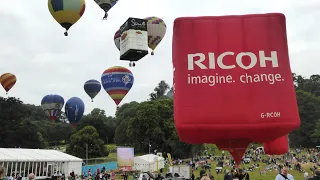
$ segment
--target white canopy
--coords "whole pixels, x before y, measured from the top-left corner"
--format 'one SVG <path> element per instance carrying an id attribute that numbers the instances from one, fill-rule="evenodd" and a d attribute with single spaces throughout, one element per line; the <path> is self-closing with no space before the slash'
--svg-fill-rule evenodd
<path id="1" fill-rule="evenodd" d="M 134 157 L 134 169 L 137 170 L 144 171 L 142 172 L 150 171 L 152 172 L 162 168 L 164 168 L 164 158 L 153 154 L 146 154 L 146 155 Z"/>
<path id="2" fill-rule="evenodd" d="M 76 157 L 56 150 L 37 149 L 7 148 L 0 148 L 0 162 L 40 162 L 38 161 L 44 162 L 48 162 L 52 161 L 57 162 L 71 162 L 69 161 L 76 162 L 82 162 L 82 159 Z"/>

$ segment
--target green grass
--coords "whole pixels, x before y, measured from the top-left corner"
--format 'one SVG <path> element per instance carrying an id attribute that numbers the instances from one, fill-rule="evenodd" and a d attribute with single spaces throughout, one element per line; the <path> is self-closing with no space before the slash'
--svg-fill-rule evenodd
<path id="1" fill-rule="evenodd" d="M 260 169 L 256 169 L 252 172 L 249 172 L 250 179 L 253 180 L 274 180 L 277 174 L 278 174 L 277 170 L 270 170 L 272 171 L 266 170 L 268 171 L 264 174 L 261 174 L 260 176 Z M 224 174 L 216 174 L 215 170 L 216 166 L 216 162 L 212 162 L 214 163 L 211 163 L 211 175 L 213 175 L 215 180 L 218 179 L 223 180 L 223 178 Z M 304 180 L 304 178 L 303 173 L 293 170 L 290 170 L 289 173 L 293 175 L 295 179 L 296 180 Z M 200 176 L 200 169 L 202 168 L 199 168 L 199 169 L 195 171 L 195 176 L 198 177 Z M 262 171 L 265 167 L 265 165 L 261 163 L 260 166 Z M 309 168 L 305 168 L 305 170 L 307 170 L 310 176 L 311 174 Z M 230 171 L 230 167 L 227 167 L 222 170 L 229 169 Z M 240 166 L 240 168 L 243 168 L 243 166 Z M 313 165 L 309 165 L 308 167 L 312 166 Z"/>

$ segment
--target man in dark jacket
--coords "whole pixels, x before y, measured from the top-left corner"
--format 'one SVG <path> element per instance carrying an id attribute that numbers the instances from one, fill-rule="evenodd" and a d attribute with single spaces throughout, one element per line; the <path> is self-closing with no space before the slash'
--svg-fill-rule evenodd
<path id="1" fill-rule="evenodd" d="M 232 176 L 231 172 L 228 171 L 230 170 L 227 170 L 225 171 L 224 180 L 233 180 L 233 176 Z"/>
<path id="2" fill-rule="evenodd" d="M 320 171 L 318 168 L 316 171 L 315 169 L 314 177 L 309 178 L 308 180 L 320 180 Z"/>

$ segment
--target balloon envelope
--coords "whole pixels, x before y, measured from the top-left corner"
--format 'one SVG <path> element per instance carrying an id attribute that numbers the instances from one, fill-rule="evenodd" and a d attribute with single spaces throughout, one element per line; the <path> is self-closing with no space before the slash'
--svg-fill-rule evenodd
<path id="1" fill-rule="evenodd" d="M 95 1 L 99 6 L 99 7 L 105 11 L 105 14 L 104 19 L 108 18 L 107 17 L 107 12 L 119 1 L 117 0 L 95 0 Z"/>
<path id="2" fill-rule="evenodd" d="M 118 49 L 119 51 L 120 49 L 120 43 L 121 33 L 119 28 L 118 32 L 117 30 L 114 36 L 114 42 L 116 46 Z"/>
<path id="3" fill-rule="evenodd" d="M 172 88 L 166 95 L 167 97 L 172 98 L 173 98 L 174 94 Z"/>
<path id="4" fill-rule="evenodd" d="M 281 137 L 280 137 L 272 141 L 267 142 L 263 143 L 264 149 L 265 154 L 274 155 L 281 155 L 287 153 L 289 150 L 289 146 L 288 135 L 286 135 Z"/>
<path id="5" fill-rule="evenodd" d="M 85 1 L 86 0 L 48 0 L 48 7 L 51 14 L 56 21 L 64 28 L 65 28 L 67 32 L 82 16 L 84 14 L 86 6 Z"/>
<path id="6" fill-rule="evenodd" d="M 53 122 L 59 114 L 64 105 L 64 100 L 62 96 L 58 95 L 47 95 L 42 99 L 41 104 L 41 106 L 46 115 L 49 117 L 51 122 Z"/>
<path id="7" fill-rule="evenodd" d="M 174 21 L 172 48 L 172 60 L 174 69 L 174 121 L 180 140 L 192 144 L 215 143 L 221 140 L 229 141 L 233 140 L 256 142 L 264 142 L 273 140 L 289 133 L 300 125 L 300 121 L 296 98 L 289 61 L 285 18 L 284 14 L 273 14 L 246 15 L 236 16 L 202 17 L 189 17 L 179 18 Z M 267 81 L 268 77 L 281 77 L 274 81 Z M 244 142 L 241 148 L 246 148 L 246 143 Z M 255 40 L 259 37 L 259 41 Z"/>
<path id="8" fill-rule="evenodd" d="M 70 123 L 74 128 L 76 125 L 81 119 L 83 115 L 85 108 L 84 102 L 79 98 L 77 97 L 71 97 L 66 103 L 65 108 L 65 112 L 68 119 Z"/>
<path id="9" fill-rule="evenodd" d="M 119 66 L 115 66 L 105 70 L 102 75 L 101 78 L 102 85 L 105 90 L 114 101 L 116 105 L 119 105 L 122 100 L 130 90 L 132 87 L 134 82 L 134 78 L 132 72 L 128 69 L 124 67 Z"/>
<path id="10" fill-rule="evenodd" d="M 99 81 L 92 79 L 90 81 L 89 79 L 86 83 L 85 81 L 84 88 L 85 92 L 89 95 L 89 98 L 90 96 L 92 100 L 98 93 L 99 93 L 101 89 L 101 85 Z"/>
<path id="11" fill-rule="evenodd" d="M 2 86 L 5 90 L 7 92 L 9 92 L 11 88 L 15 85 L 16 81 L 17 80 L 15 75 L 10 73 L 6 73 L 0 76 L 0 82 Z"/>
<path id="12" fill-rule="evenodd" d="M 144 19 L 147 20 L 148 41 L 148 47 L 154 51 L 155 49 L 165 36 L 167 27 L 166 26 L 165 22 L 160 18 L 156 17 L 148 17 Z M 152 54 L 153 56 L 153 51 Z"/>
<path id="13" fill-rule="evenodd" d="M 242 158 L 245 153 L 247 148 L 250 143 L 250 140 L 221 140 L 216 142 L 216 146 L 220 149 L 229 151 L 229 152 L 232 156 L 237 164 L 238 164 L 241 162 Z"/>

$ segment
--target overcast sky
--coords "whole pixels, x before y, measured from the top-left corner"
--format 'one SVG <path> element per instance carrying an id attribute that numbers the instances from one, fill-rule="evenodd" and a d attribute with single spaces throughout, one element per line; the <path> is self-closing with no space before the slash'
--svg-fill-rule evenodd
<path id="1" fill-rule="evenodd" d="M 7 72 L 16 74 L 18 81 L 8 95 L 21 98 L 25 103 L 40 105 L 42 97 L 48 94 L 58 94 L 63 96 L 65 101 L 74 96 L 80 97 L 84 101 L 86 106 L 85 113 L 89 113 L 94 108 L 100 108 L 105 110 L 107 115 L 114 115 L 116 107 L 113 101 L 103 89 L 92 104 L 83 89 L 83 85 L 86 80 L 93 79 L 99 80 L 103 71 L 111 66 L 118 65 L 128 67 L 128 62 L 119 60 L 119 52 L 114 45 L 113 36 L 118 27 L 124 23 L 128 17 L 143 18 L 149 16 L 156 16 L 162 18 L 167 23 L 167 34 L 155 52 L 155 56 L 148 56 L 137 63 L 136 67 L 131 68 L 135 78 L 133 87 L 121 104 L 133 101 L 145 101 L 159 81 L 164 80 L 172 85 L 171 41 L 172 36 L 173 22 L 175 18 L 186 16 L 211 16 L 256 13 L 281 12 L 286 15 L 290 55 L 292 71 L 307 76 L 320 72 L 320 33 L 319 28 L 320 10 L 320 0 L 223 0 L 219 1 L 215 0 L 121 0 L 111 10 L 107 21 L 102 20 L 104 13 L 92 0 L 85 1 L 87 6 L 84 15 L 71 29 L 68 37 L 63 36 L 64 30 L 52 17 L 49 13 L 46 0 L 0 0 L 0 74 Z M 5 91 L 0 90 L 0 96 L 6 97 Z"/>

